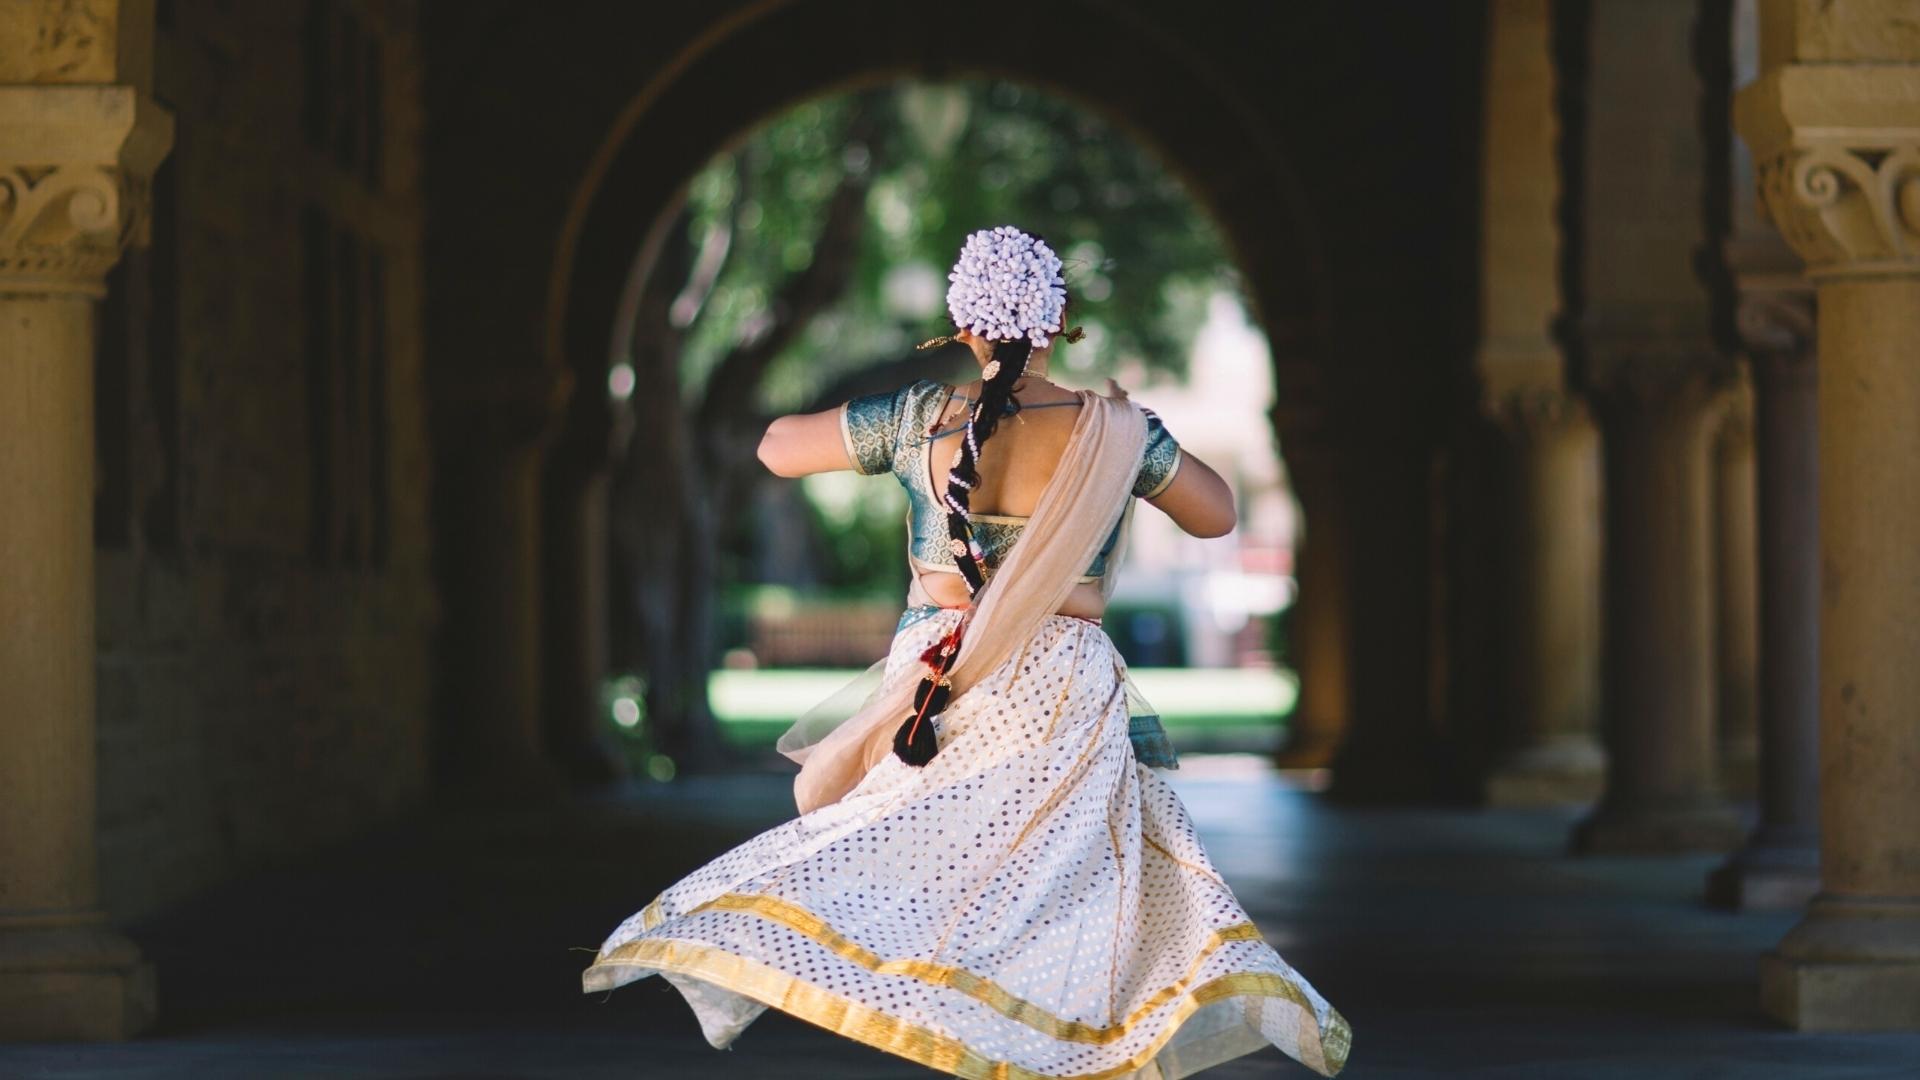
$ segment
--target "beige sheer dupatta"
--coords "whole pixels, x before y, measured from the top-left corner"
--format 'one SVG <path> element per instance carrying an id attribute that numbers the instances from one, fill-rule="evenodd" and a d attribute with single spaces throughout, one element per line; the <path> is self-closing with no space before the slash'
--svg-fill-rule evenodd
<path id="1" fill-rule="evenodd" d="M 976 596 L 959 654 L 949 677 L 953 686 L 949 709 L 965 691 L 1004 662 L 1059 607 L 1122 515 L 1131 509 L 1132 493 L 1147 434 L 1145 414 L 1124 397 L 1081 390 L 1082 406 L 1064 454 L 1009 554 Z M 803 745 L 783 737 L 779 751 L 803 766 L 795 781 L 795 802 L 802 814 L 839 800 L 891 751 L 894 732 L 912 709 L 913 692 L 925 670 L 918 662 L 904 665 L 867 697 L 856 711 L 817 741 Z M 1120 552 L 1114 551 L 1101 587 L 1109 590 Z"/>

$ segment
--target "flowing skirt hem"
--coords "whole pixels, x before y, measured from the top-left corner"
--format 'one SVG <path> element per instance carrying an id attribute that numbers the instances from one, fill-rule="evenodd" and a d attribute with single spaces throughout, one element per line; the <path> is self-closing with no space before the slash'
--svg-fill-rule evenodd
<path id="1" fill-rule="evenodd" d="M 832 1032 L 965 1080 L 1175 1080 L 1269 1046 L 1295 1047 L 1294 1057 L 1321 1076 L 1334 1076 L 1343 1066 L 1352 1035 L 1345 1019 L 1331 1007 L 1323 1024 L 1288 981 L 1263 971 L 1223 975 L 1191 989 L 1173 1002 L 1166 1030 L 1142 1051 L 1118 1065 L 1091 1073 L 1041 1073 L 1014 1062 L 993 1060 L 949 1036 L 831 992 L 778 969 L 707 943 L 682 939 L 656 938 L 628 945 L 622 960 L 598 960 L 582 974 L 583 992 L 610 990 L 657 973 L 677 988 L 694 1011 L 711 1046 L 725 1048 L 767 1007 L 771 1006 Z"/>
<path id="2" fill-rule="evenodd" d="M 917 769 L 888 753 L 844 797 L 751 837 L 675 883 L 611 933 L 582 979 L 587 991 L 606 990 L 658 973 L 688 1000 L 711 1046 L 725 1048 L 768 1007 L 945 1074 L 978 1080 L 1174 1080 L 1272 1044 L 1320 1076 L 1338 1073 L 1351 1049 L 1348 1023 L 1266 942 L 1210 859 L 1171 784 L 1137 759 L 1122 657 L 1099 627 L 1061 616 L 1050 618 L 1012 658 L 933 718 L 940 753 Z M 932 615 L 896 635 L 888 664 L 910 666 L 958 615 Z"/>

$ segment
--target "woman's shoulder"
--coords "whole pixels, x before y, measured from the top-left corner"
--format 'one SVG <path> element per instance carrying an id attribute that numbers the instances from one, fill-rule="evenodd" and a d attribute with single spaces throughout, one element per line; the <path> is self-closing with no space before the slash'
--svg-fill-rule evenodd
<path id="1" fill-rule="evenodd" d="M 842 410 L 843 434 L 850 457 L 858 472 L 869 475 L 886 471 L 891 467 L 909 432 L 924 429 L 950 386 L 937 380 L 920 378 L 889 390 L 882 390 L 850 398 Z"/>
<path id="2" fill-rule="evenodd" d="M 847 403 L 848 410 L 855 413 L 876 414 L 890 414 L 896 418 L 904 411 L 939 395 L 949 388 L 946 384 L 929 378 L 919 378 L 891 389 L 875 391 L 853 397 Z"/>
<path id="3" fill-rule="evenodd" d="M 924 430 L 927 424 L 932 422 L 955 388 L 952 384 L 931 378 L 919 378 L 900 388 L 902 419 L 915 430 Z"/>
<path id="4" fill-rule="evenodd" d="M 875 391 L 852 398 L 850 402 L 865 405 L 883 405 L 895 410 L 942 395 L 951 388 L 949 384 L 930 378 L 918 378 L 890 389 Z"/>
<path id="5" fill-rule="evenodd" d="M 1133 492 L 1137 497 L 1152 498 L 1164 492 L 1171 483 L 1182 461 L 1180 445 L 1153 410 L 1136 402 L 1136 407 L 1146 416 L 1146 436 L 1142 451 L 1142 459 Z"/>
<path id="6" fill-rule="evenodd" d="M 938 397 L 953 389 L 952 385 L 940 380 L 922 377 L 908 383 L 900 389 L 900 393 L 906 395 L 909 400 Z"/>

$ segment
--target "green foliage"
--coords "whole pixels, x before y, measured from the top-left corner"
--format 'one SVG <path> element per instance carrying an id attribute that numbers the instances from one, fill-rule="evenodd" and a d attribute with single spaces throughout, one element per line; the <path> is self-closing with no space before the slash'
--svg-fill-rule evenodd
<path id="1" fill-rule="evenodd" d="M 781 283 L 810 262 L 830 198 L 849 174 L 868 181 L 867 218 L 851 288 L 811 320 L 803 334 L 778 358 L 757 393 L 770 413 L 804 408 L 829 385 L 854 371 L 904 355 L 922 338 L 951 330 L 945 311 L 946 274 L 967 232 L 1009 222 L 1044 236 L 1065 258 L 1072 322 L 1087 325 L 1088 339 L 1060 347 L 1056 368 L 1092 385 L 1130 361 L 1178 373 L 1203 311 L 1193 298 L 1239 283 L 1217 229 L 1171 174 L 1132 138 L 1074 103 L 1007 81 L 969 80 L 943 84 L 906 83 L 804 103 L 762 126 L 700 173 L 690 186 L 693 243 L 713 259 L 725 237 L 724 261 L 690 326 L 683 362 L 684 384 L 694 396 L 727 350 L 761 332 Z"/>

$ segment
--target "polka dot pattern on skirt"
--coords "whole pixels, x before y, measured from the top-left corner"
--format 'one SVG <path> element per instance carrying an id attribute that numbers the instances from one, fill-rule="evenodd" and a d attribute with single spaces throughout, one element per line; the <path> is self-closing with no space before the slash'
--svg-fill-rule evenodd
<path id="1" fill-rule="evenodd" d="M 1121 656 L 1097 623 L 1048 615 L 1024 647 L 934 719 L 939 752 L 918 769 L 889 754 L 845 797 L 740 843 L 674 884 L 612 931 L 583 977 L 584 990 L 606 990 L 658 973 L 683 993 L 712 1046 L 726 1047 L 769 1006 L 954 1076 L 1171 1080 L 1272 1044 L 1323 1076 L 1340 1071 L 1351 1034 L 1345 1019 L 1264 940 L 1209 859 L 1172 786 L 1132 755 Z M 945 610 L 900 629 L 887 668 L 894 672 L 952 627 L 959 610 Z"/>

